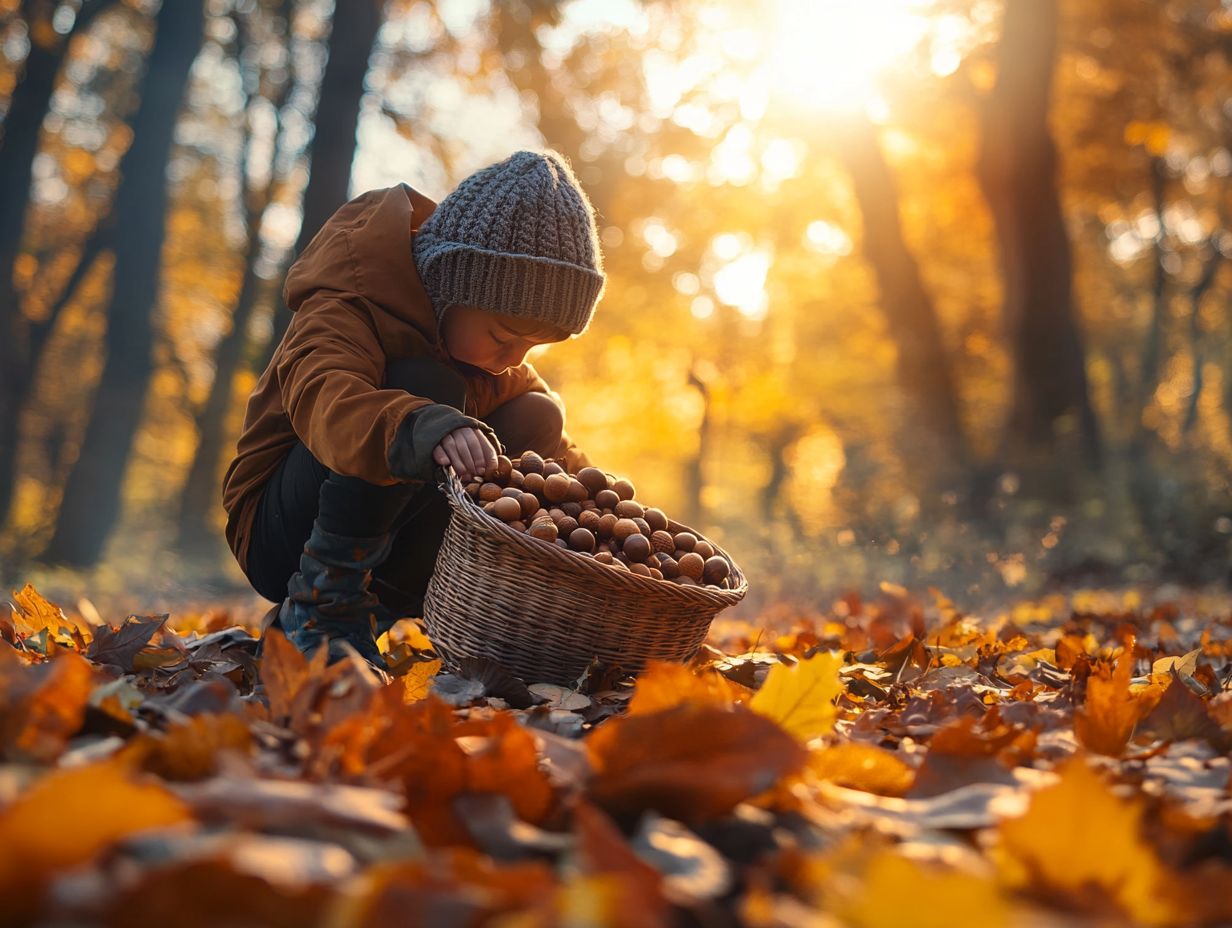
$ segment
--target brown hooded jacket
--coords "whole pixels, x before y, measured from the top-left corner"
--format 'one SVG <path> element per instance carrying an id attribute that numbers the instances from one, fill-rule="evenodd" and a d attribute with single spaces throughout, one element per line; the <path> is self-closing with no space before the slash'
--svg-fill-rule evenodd
<path id="1" fill-rule="evenodd" d="M 437 204 L 405 183 L 394 187 L 369 191 L 346 203 L 330 218 L 290 268 L 282 294 L 293 315 L 284 336 L 249 399 L 235 457 L 224 478 L 223 503 L 228 515 L 226 538 L 240 565 L 246 568 L 253 521 L 264 486 L 298 439 L 326 468 L 380 485 L 424 481 L 422 449 L 416 466 L 397 457 L 395 436 L 414 419 L 432 420 L 429 428 L 416 430 L 415 439 L 443 437 L 451 429 L 475 423 L 497 407 L 523 393 L 537 391 L 556 396 L 528 362 L 494 376 L 452 363 L 440 339 L 435 313 L 412 260 L 411 238 Z M 427 356 L 456 367 L 466 380 L 465 408 L 458 412 L 401 390 L 382 388 L 387 360 Z M 587 462 L 566 435 L 556 452 L 573 469 Z"/>

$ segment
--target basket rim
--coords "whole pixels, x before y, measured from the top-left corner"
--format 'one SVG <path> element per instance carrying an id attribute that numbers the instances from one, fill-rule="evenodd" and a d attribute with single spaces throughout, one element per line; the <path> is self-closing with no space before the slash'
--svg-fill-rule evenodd
<path id="1" fill-rule="evenodd" d="M 446 478 L 438 484 L 456 515 L 468 518 L 479 526 L 495 533 L 533 554 L 546 554 L 560 564 L 602 577 L 607 581 L 616 576 L 621 581 L 631 582 L 647 592 L 663 596 L 673 596 L 694 604 L 721 607 L 731 606 L 743 599 L 748 589 L 748 581 L 740 567 L 724 548 L 691 527 L 669 518 L 669 527 L 676 532 L 687 531 L 708 542 L 728 563 L 734 576 L 739 577 L 739 585 L 726 589 L 709 587 L 704 585 L 687 586 L 614 568 L 572 550 L 564 550 L 554 543 L 512 529 L 503 521 L 488 513 L 472 501 L 451 465 L 442 468 Z"/>

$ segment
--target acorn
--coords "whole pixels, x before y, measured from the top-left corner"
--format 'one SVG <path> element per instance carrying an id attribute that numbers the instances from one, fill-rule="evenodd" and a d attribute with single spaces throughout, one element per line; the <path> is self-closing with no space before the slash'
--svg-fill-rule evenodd
<path id="1" fill-rule="evenodd" d="M 529 534 L 542 540 L 553 542 L 558 538 L 558 531 L 555 523 L 550 519 L 539 519 L 533 522 L 529 530 Z"/>
<path id="2" fill-rule="evenodd" d="M 495 474 L 507 482 L 513 469 L 511 460 L 506 455 L 501 454 L 497 456 L 497 462 Z"/>
<path id="3" fill-rule="evenodd" d="M 642 518 L 644 515 L 644 508 L 634 500 L 619 500 L 614 508 L 615 514 L 621 518 Z"/>
<path id="4" fill-rule="evenodd" d="M 695 535 L 689 532 L 679 532 L 674 537 L 674 543 L 677 550 L 685 552 L 692 551 L 698 540 Z"/>
<path id="5" fill-rule="evenodd" d="M 596 540 L 592 532 L 582 527 L 577 527 L 568 535 L 569 546 L 576 551 L 585 552 L 591 552 L 595 546 Z"/>
<path id="6" fill-rule="evenodd" d="M 545 463 L 542 457 L 534 451 L 524 451 L 519 461 L 519 468 L 524 474 L 528 476 L 532 474 L 541 475 L 544 473 Z"/>
<path id="7" fill-rule="evenodd" d="M 631 500 L 635 494 L 635 489 L 633 484 L 627 479 L 618 479 L 613 483 L 611 488 L 615 491 L 621 500 Z"/>
<path id="8" fill-rule="evenodd" d="M 524 478 L 523 489 L 527 492 L 533 493 L 537 495 L 542 495 L 544 489 L 545 479 L 541 474 L 535 473 L 527 473 Z"/>
<path id="9" fill-rule="evenodd" d="M 698 539 L 692 551 L 697 553 L 705 559 L 709 559 L 715 555 L 714 547 L 707 541 L 703 539 Z"/>
<path id="10" fill-rule="evenodd" d="M 674 551 L 675 545 L 673 537 L 669 532 L 662 530 L 657 530 L 652 532 L 651 537 L 652 546 L 656 552 L 662 552 L 670 554 Z"/>
<path id="11" fill-rule="evenodd" d="M 489 502 L 493 501 L 501 496 L 503 488 L 496 483 L 486 482 L 480 487 L 479 494 L 479 499 L 484 502 Z"/>
<path id="12" fill-rule="evenodd" d="M 539 499 L 535 494 L 523 491 L 520 496 L 520 500 L 523 516 L 527 519 L 531 519 L 539 508 Z"/>
<path id="13" fill-rule="evenodd" d="M 543 491 L 544 498 L 555 503 L 563 502 L 568 497 L 570 482 L 570 478 L 562 473 L 553 473 L 545 479 Z"/>
<path id="14" fill-rule="evenodd" d="M 630 560 L 637 562 L 645 561 L 651 552 L 651 543 L 643 534 L 634 534 L 624 539 L 622 550 Z"/>
<path id="15" fill-rule="evenodd" d="M 560 464 L 553 460 L 545 462 L 543 472 L 545 477 L 553 475 L 560 475 L 565 473 L 565 469 Z"/>
<path id="16" fill-rule="evenodd" d="M 520 500 L 506 496 L 502 496 L 493 502 L 493 514 L 505 522 L 511 522 L 519 519 L 522 514 L 522 509 Z"/>
<path id="17" fill-rule="evenodd" d="M 706 583 L 717 585 L 730 574 L 730 566 L 726 559 L 718 555 L 714 555 L 704 561 L 703 578 Z"/>
<path id="18" fill-rule="evenodd" d="M 589 496 L 593 497 L 601 491 L 607 488 L 607 482 L 606 475 L 596 467 L 588 466 L 578 470 L 577 478 L 585 487 Z"/>
<path id="19" fill-rule="evenodd" d="M 612 532 L 613 537 L 623 542 L 629 537 L 635 535 L 640 535 L 640 530 L 636 524 L 632 519 L 618 519 L 615 523 Z"/>
<path id="20" fill-rule="evenodd" d="M 600 517 L 598 532 L 599 537 L 604 539 L 612 537 L 616 526 L 619 521 L 614 514 L 605 514 Z"/>
<path id="21" fill-rule="evenodd" d="M 654 507 L 650 507 L 645 510 L 644 517 L 651 527 L 652 531 L 666 531 L 668 527 L 668 521 L 667 517 L 663 511 Z"/>
<path id="22" fill-rule="evenodd" d="M 658 566 L 665 579 L 674 579 L 680 575 L 680 571 L 678 563 L 675 559 L 667 555 L 660 554 L 659 559 Z"/>
<path id="23" fill-rule="evenodd" d="M 703 575 L 705 562 L 703 558 L 694 552 L 688 552 L 680 557 L 678 562 L 680 574 L 689 578 L 696 582 L 701 580 Z"/>
<path id="24" fill-rule="evenodd" d="M 621 500 L 614 490 L 608 489 L 604 489 L 596 494 L 594 498 L 597 505 L 602 508 L 614 510 L 617 505 Z"/>

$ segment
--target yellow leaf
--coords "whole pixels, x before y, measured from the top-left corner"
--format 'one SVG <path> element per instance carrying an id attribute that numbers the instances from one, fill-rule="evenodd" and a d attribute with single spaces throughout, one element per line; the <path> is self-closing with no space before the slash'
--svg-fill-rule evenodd
<path id="1" fill-rule="evenodd" d="M 860 890 L 839 907 L 844 923 L 861 928 L 908 925 L 914 928 L 949 928 L 964 924 L 977 924 L 984 928 L 996 928 L 1010 923 L 1011 910 L 997 885 L 991 880 L 975 875 L 920 863 L 893 851 L 886 850 L 879 852 L 869 861 Z"/>
<path id="2" fill-rule="evenodd" d="M 913 785 L 915 770 L 894 752 L 863 742 L 845 742 L 813 752 L 809 759 L 807 771 L 816 778 L 829 781 L 841 786 L 885 796 L 901 796 Z"/>
<path id="3" fill-rule="evenodd" d="M 407 704 L 417 702 L 426 698 L 430 691 L 432 680 L 439 671 L 443 662 L 439 660 L 423 661 L 413 664 L 408 671 L 399 678 L 403 687 L 403 702 Z"/>
<path id="4" fill-rule="evenodd" d="M 1085 704 L 1074 716 L 1074 729 L 1079 742 L 1090 750 L 1116 757 L 1122 753 L 1140 716 L 1140 705 L 1130 691 L 1133 655 L 1127 650 L 1119 658 L 1114 669 L 1110 673 L 1106 664 L 1097 664 L 1087 681 Z"/>
<path id="5" fill-rule="evenodd" d="M 841 655 L 823 651 L 791 667 L 780 663 L 772 667 L 763 685 L 749 704 L 754 711 L 778 723 L 782 728 L 803 742 L 832 730 L 837 711 L 832 701 L 844 690 L 838 673 L 843 663 Z"/>
<path id="6" fill-rule="evenodd" d="M 1167 896 L 1168 876 L 1162 863 L 1144 842 L 1140 832 L 1142 809 L 1138 800 L 1125 800 L 1117 797 L 1080 755 L 1059 767 L 1060 781 L 1033 794 L 1025 815 L 1004 821 L 999 825 L 1000 845 L 997 855 L 1004 879 L 1012 887 L 1062 897 L 1082 910 L 1116 910 L 1142 924 L 1163 925 L 1174 923 L 1179 917 Z"/>

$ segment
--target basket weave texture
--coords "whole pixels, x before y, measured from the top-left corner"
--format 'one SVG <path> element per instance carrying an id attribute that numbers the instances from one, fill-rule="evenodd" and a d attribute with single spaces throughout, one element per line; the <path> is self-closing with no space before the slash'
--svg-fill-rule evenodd
<path id="1" fill-rule="evenodd" d="M 710 542 L 730 564 L 729 589 L 684 585 L 622 571 L 513 529 L 473 504 L 451 468 L 441 486 L 452 512 L 425 596 L 424 617 L 430 639 L 447 664 L 464 657 L 488 657 L 527 682 L 575 683 L 594 659 L 635 674 L 651 659 L 686 662 L 698 651 L 717 612 L 743 599 L 748 585 L 740 568 L 724 550 Z M 697 533 L 686 525 L 669 520 L 670 531 Z"/>

